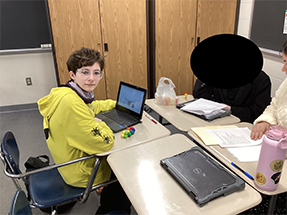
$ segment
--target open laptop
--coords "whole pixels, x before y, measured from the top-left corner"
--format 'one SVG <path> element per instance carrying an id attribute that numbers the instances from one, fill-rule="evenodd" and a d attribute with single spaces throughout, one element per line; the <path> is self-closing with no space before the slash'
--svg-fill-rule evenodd
<path id="1" fill-rule="evenodd" d="M 228 171 L 227 169 L 223 167 L 209 156 L 199 147 L 196 146 L 191 148 L 191 149 L 171 157 L 163 159 L 160 162 L 161 165 L 177 182 L 197 204 L 201 207 L 213 199 L 230 194 L 236 191 L 243 190 L 245 187 L 245 183 L 242 179 Z"/>
<path id="2" fill-rule="evenodd" d="M 115 109 L 112 109 L 95 115 L 95 117 L 100 119 L 104 121 L 111 129 L 115 133 L 123 130 L 128 127 L 132 126 L 141 122 L 146 95 L 146 89 L 137 86 L 121 81 L 119 87 Z"/>

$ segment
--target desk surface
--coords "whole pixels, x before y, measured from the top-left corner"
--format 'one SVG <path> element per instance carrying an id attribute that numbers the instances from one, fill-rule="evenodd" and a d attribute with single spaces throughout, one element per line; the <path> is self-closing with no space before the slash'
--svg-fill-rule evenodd
<path id="1" fill-rule="evenodd" d="M 257 190 L 262 193 L 268 195 L 274 195 L 285 192 L 287 191 L 287 166 L 286 161 L 284 164 L 281 177 L 279 183 L 278 188 L 274 191 L 266 191 L 262 190 L 255 186 L 254 180 L 253 180 L 249 178 L 243 173 L 237 169 L 233 166 L 231 164 L 228 160 L 232 161 L 233 162 L 238 166 L 240 167 L 255 178 L 256 174 L 257 162 L 239 162 L 227 149 L 223 148 L 222 148 L 218 145 L 214 145 L 210 146 L 206 145 L 195 135 L 190 131 L 187 133 L 203 147 L 217 158 L 229 168 L 242 178 L 244 180 Z M 241 127 L 247 127 L 251 129 L 252 129 L 253 125 L 249 123 L 239 123 L 234 125 Z"/>
<path id="2" fill-rule="evenodd" d="M 147 142 L 170 135 L 171 133 L 168 129 L 155 120 L 156 124 L 151 120 L 146 117 L 146 114 L 152 118 L 153 120 L 153 117 L 149 115 L 145 112 L 144 111 L 142 118 L 142 123 L 140 123 L 134 126 L 136 130 L 134 135 L 125 139 L 121 137 L 122 132 L 115 133 L 115 138 L 114 145 L 110 151 L 98 154 L 100 156 L 105 156 L 113 152 L 117 151 L 133 146 L 141 144 Z"/>
<path id="3" fill-rule="evenodd" d="M 155 99 L 148 99 L 145 103 L 151 108 L 168 121 L 178 129 L 182 131 L 187 131 L 192 127 L 198 127 L 210 125 L 225 125 L 239 123 L 240 119 L 232 115 L 223 118 L 219 118 L 211 121 L 211 122 L 206 121 L 190 114 L 182 111 L 178 109 L 174 106 L 169 106 L 159 105 L 155 103 Z M 186 100 L 185 101 L 184 96 L 178 96 L 179 100 L 178 103 L 182 103 L 193 99 L 193 95 L 188 95 Z"/>
<path id="4" fill-rule="evenodd" d="M 196 145 L 184 135 L 176 134 L 171 136 L 152 141 L 141 145 L 116 152 L 109 155 L 107 160 L 132 203 L 138 214 L 142 215 L 149 214 L 153 214 L 157 215 L 162 214 L 180 214 L 184 215 L 191 214 L 213 214 L 236 214 L 255 206 L 261 202 L 261 195 L 246 183 L 246 188 L 242 191 L 236 192 L 224 197 L 220 197 L 211 201 L 202 207 L 198 206 L 166 171 L 160 166 L 160 160 L 164 158 L 169 157 L 189 149 Z"/>

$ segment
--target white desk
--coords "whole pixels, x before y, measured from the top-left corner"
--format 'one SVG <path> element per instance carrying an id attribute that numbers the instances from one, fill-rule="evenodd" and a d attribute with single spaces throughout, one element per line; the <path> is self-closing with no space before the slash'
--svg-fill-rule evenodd
<path id="1" fill-rule="evenodd" d="M 176 134 L 171 136 L 159 139 L 140 145 L 113 153 L 109 155 L 107 160 L 125 191 L 135 209 L 139 215 L 162 215 L 169 214 L 173 215 L 178 214 L 186 215 L 188 214 L 205 215 L 209 214 L 213 215 L 218 214 L 237 214 L 257 205 L 261 202 L 261 195 L 255 190 L 247 184 L 243 191 L 236 192 L 224 197 L 220 197 L 211 201 L 202 207 L 198 206 L 166 171 L 161 167 L 160 162 L 161 159 L 174 155 L 189 149 L 196 145 L 184 135 Z"/>
<path id="2" fill-rule="evenodd" d="M 168 121 L 178 129 L 182 131 L 187 131 L 192 127 L 198 127 L 210 125 L 223 125 L 239 123 L 240 119 L 232 115 L 222 118 L 215 119 L 210 122 L 204 120 L 192 115 L 192 114 L 187 113 L 180 110 L 174 106 L 169 106 L 159 105 L 155 103 L 155 99 L 148 99 L 145 103 L 151 108 Z M 186 101 L 189 101 L 193 99 L 193 95 L 188 95 L 186 100 L 185 101 L 184 96 L 178 96 L 179 100 L 178 104 L 179 103 L 182 103 Z"/>
<path id="3" fill-rule="evenodd" d="M 259 162 L 239 162 L 227 149 L 223 148 L 222 148 L 218 145 L 213 145 L 211 146 L 205 145 L 191 130 L 187 133 L 196 141 L 207 151 L 208 151 L 217 158 L 230 169 L 233 171 L 255 189 L 261 193 L 272 196 L 269 207 L 269 213 L 273 213 L 273 210 L 275 205 L 276 199 L 276 195 L 287 191 L 287 166 L 286 162 L 285 162 L 283 167 L 281 176 L 278 187 L 275 191 L 266 191 L 262 190 L 255 186 L 254 180 L 253 180 L 249 178 L 243 173 L 239 170 L 232 166 L 229 160 L 233 162 L 238 166 L 248 173 L 254 178 L 256 177 L 256 173 L 257 163 Z M 252 129 L 253 125 L 249 123 L 239 123 L 234 125 L 241 127 L 247 127 L 251 129 Z"/>
<path id="4" fill-rule="evenodd" d="M 142 118 L 142 123 L 140 123 L 134 126 L 136 130 L 134 135 L 125 139 L 121 137 L 122 132 L 119 132 L 115 134 L 115 138 L 114 145 L 110 151 L 98 154 L 96 155 L 101 156 L 105 156 L 113 152 L 137 145 L 161 138 L 167 136 L 168 136 L 172 133 L 170 131 L 154 119 L 157 123 L 158 124 L 156 124 L 145 116 L 146 114 L 149 116 L 146 112 L 144 112 Z M 152 119 L 154 118 L 150 116 Z"/>

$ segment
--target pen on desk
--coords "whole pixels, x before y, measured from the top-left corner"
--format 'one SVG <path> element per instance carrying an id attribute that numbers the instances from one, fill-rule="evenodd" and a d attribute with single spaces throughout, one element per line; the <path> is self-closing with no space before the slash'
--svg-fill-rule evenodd
<path id="1" fill-rule="evenodd" d="M 231 162 L 232 165 L 236 168 L 242 172 L 248 177 L 253 180 L 255 179 L 249 174 L 235 164 L 236 163 Z"/>
<path id="2" fill-rule="evenodd" d="M 157 122 L 148 115 L 146 114 L 144 115 L 154 123 L 157 124 Z"/>

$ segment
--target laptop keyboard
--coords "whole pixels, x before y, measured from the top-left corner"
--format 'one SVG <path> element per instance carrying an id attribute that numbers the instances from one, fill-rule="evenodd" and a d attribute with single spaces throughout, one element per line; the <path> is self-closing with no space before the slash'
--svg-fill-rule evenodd
<path id="1" fill-rule="evenodd" d="M 139 121 L 135 119 L 130 117 L 126 114 L 123 112 L 121 112 L 115 109 L 114 109 L 111 111 L 103 112 L 102 114 L 107 117 L 118 123 L 122 125 L 126 125 L 126 126 L 137 123 Z"/>

